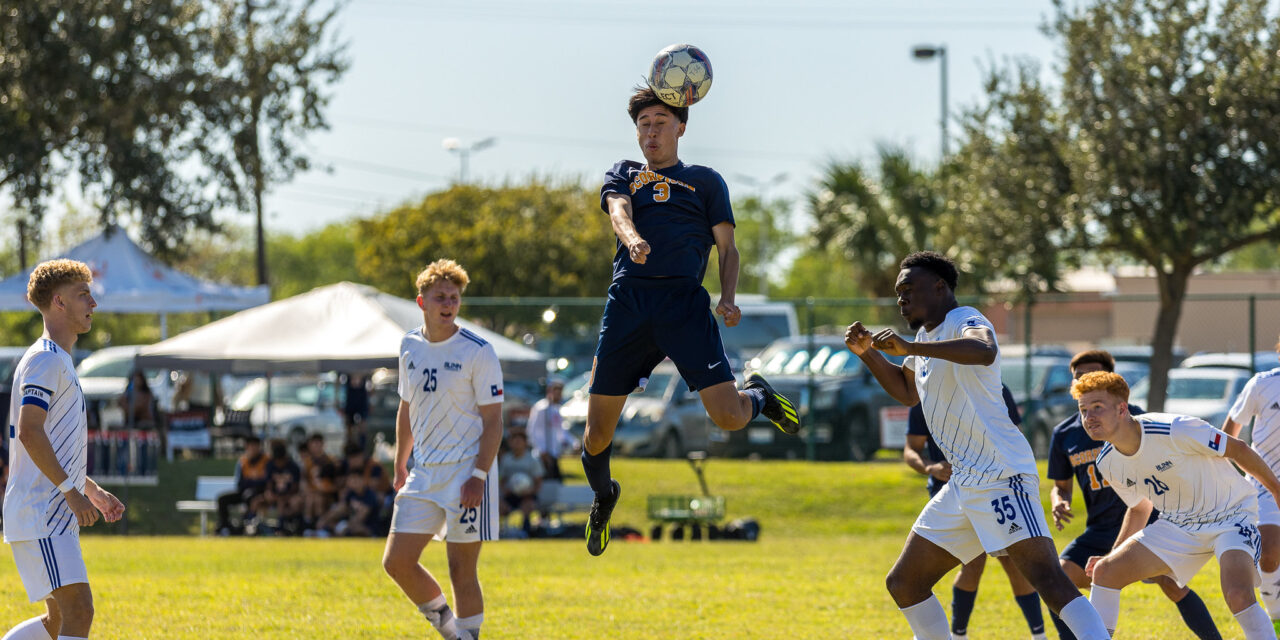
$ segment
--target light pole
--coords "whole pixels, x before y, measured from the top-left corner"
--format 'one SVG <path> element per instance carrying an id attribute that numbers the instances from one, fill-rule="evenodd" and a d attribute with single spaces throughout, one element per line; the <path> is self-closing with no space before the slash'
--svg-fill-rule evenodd
<path id="1" fill-rule="evenodd" d="M 472 152 L 483 150 L 493 146 L 497 141 L 495 137 L 490 137 L 465 145 L 457 138 L 450 137 L 443 140 L 441 145 L 444 149 L 459 155 L 460 162 L 459 183 L 463 184 L 467 183 L 469 157 Z"/>
<path id="2" fill-rule="evenodd" d="M 946 50 L 946 45 L 918 45 L 913 50 L 913 57 L 922 60 L 927 60 L 937 56 L 940 61 L 941 109 L 941 150 L 942 156 L 941 160 L 945 160 L 948 154 L 948 136 L 947 132 L 948 116 L 948 107 L 947 90 L 948 80 Z"/>
<path id="3" fill-rule="evenodd" d="M 758 293 L 766 296 L 768 287 L 767 276 L 768 270 L 765 263 L 767 256 L 768 235 L 772 225 L 768 209 L 767 194 L 768 190 L 784 182 L 788 177 L 787 173 L 781 172 L 766 180 L 760 180 L 744 174 L 734 174 L 735 179 L 746 184 L 757 191 L 761 209 L 761 216 L 759 234 L 759 244 L 758 255 L 760 275 L 758 286 Z"/>

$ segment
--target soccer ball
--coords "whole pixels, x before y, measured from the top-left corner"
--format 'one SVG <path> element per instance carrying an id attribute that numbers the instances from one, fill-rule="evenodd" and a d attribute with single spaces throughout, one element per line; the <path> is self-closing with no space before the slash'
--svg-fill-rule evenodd
<path id="1" fill-rule="evenodd" d="M 534 480 L 528 473 L 518 472 L 513 474 L 508 482 L 508 488 L 513 494 L 520 495 L 526 495 L 530 493 L 534 486 Z"/>
<path id="2" fill-rule="evenodd" d="M 663 49 L 654 57 L 646 82 L 662 102 L 677 108 L 691 106 L 706 96 L 712 84 L 712 68 L 708 56 L 695 46 L 687 44 L 674 44 Z"/>

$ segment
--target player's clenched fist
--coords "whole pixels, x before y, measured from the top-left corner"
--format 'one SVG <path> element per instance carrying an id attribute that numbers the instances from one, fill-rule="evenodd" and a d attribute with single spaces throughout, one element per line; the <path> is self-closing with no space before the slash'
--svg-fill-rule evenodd
<path id="1" fill-rule="evenodd" d="M 629 258 L 636 264 L 645 264 L 647 257 L 651 250 L 647 242 L 643 240 L 638 240 L 631 243 L 628 248 L 629 252 Z"/>
<path id="2" fill-rule="evenodd" d="M 845 345 L 856 355 L 861 355 L 872 347 L 872 334 L 860 321 L 856 321 L 848 326 L 845 335 Z"/>
<path id="3" fill-rule="evenodd" d="M 895 356 L 904 356 L 909 355 L 907 349 L 908 343 L 898 335 L 891 329 L 885 329 L 873 336 L 872 342 L 872 346 L 876 349 L 884 353 Z"/>
<path id="4" fill-rule="evenodd" d="M 739 322 L 741 317 L 741 313 L 740 309 L 736 304 L 720 301 L 715 310 L 718 315 L 722 316 L 726 327 L 735 327 Z"/>

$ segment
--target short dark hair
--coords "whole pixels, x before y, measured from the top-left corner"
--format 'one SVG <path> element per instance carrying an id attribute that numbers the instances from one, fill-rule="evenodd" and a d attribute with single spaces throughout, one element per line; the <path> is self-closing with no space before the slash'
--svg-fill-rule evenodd
<path id="1" fill-rule="evenodd" d="M 652 89 L 648 87 L 637 87 L 630 99 L 628 105 L 628 113 L 634 124 L 638 119 L 639 114 L 646 108 L 657 105 L 664 107 L 669 111 L 682 123 L 687 123 L 688 117 L 688 107 L 674 107 L 660 100 Z"/>
<path id="2" fill-rule="evenodd" d="M 1092 363 L 1101 365 L 1106 372 L 1115 372 L 1115 361 L 1113 356 L 1108 352 L 1104 350 L 1088 350 L 1077 354 L 1070 360 L 1070 368 L 1073 374 L 1080 365 Z"/>
<path id="3" fill-rule="evenodd" d="M 919 251 L 911 254 L 904 258 L 900 264 L 900 269 L 909 269 L 917 267 L 930 271 L 945 282 L 954 293 L 958 283 L 958 271 L 953 261 L 940 253 L 929 251 Z"/>

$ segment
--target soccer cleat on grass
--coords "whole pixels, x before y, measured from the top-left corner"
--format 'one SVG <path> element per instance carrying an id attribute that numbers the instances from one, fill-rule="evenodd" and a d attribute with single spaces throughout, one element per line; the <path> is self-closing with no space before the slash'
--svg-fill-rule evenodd
<path id="1" fill-rule="evenodd" d="M 800 426 L 794 405 L 784 396 L 776 392 L 768 382 L 759 373 L 752 373 L 746 378 L 745 388 L 758 388 L 764 391 L 765 401 L 761 413 L 778 427 L 783 432 L 792 435 L 798 433 Z"/>
<path id="2" fill-rule="evenodd" d="M 587 548 L 591 555 L 598 556 L 604 552 L 609 542 L 610 536 L 609 520 L 620 496 L 620 484 L 615 480 L 610 480 L 613 491 L 611 497 L 603 499 L 597 494 L 593 502 L 586 530 Z"/>

